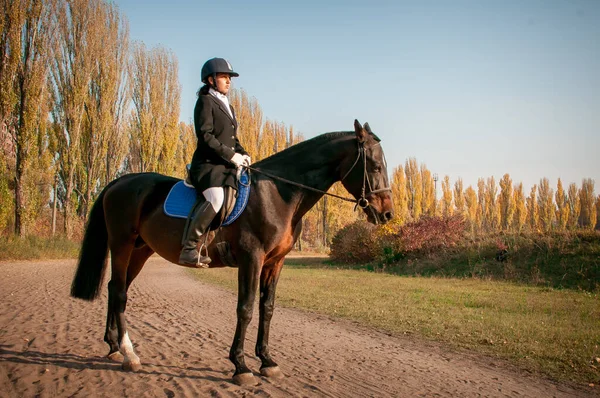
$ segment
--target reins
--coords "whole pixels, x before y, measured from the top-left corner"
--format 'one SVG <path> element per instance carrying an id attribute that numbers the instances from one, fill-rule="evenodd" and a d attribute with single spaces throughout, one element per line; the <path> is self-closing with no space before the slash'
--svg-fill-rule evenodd
<path id="1" fill-rule="evenodd" d="M 360 199 L 348 198 L 312 187 L 275 175 L 260 169 L 249 166 L 242 166 L 252 171 L 259 173 L 276 180 L 311 191 L 334 197 L 348 202 L 355 203 L 356 207 L 366 208 L 370 205 L 366 197 L 382 192 L 391 191 L 391 187 L 386 187 L 376 190 L 372 190 L 370 182 L 367 175 L 367 168 L 366 155 L 364 143 L 358 142 L 358 155 L 350 169 L 345 174 L 340 181 L 343 181 L 352 171 L 356 166 L 362 156 L 363 162 L 363 182 Z M 368 184 L 369 193 L 365 193 Z"/>

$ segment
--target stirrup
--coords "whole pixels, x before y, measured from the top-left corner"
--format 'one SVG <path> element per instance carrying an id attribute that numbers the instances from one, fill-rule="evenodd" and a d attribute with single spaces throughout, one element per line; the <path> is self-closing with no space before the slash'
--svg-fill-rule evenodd
<path id="1" fill-rule="evenodd" d="M 197 265 L 196 263 L 197 268 L 209 268 L 209 263 L 213 260 L 209 257 L 208 253 L 208 249 L 204 242 L 202 243 L 198 251 L 198 256 Z M 206 254 L 205 257 L 202 253 L 203 249 Z"/>

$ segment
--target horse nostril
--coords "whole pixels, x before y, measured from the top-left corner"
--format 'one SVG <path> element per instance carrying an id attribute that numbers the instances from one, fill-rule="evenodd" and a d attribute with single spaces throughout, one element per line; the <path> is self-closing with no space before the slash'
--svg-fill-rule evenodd
<path id="1" fill-rule="evenodd" d="M 393 213 L 390 211 L 386 212 L 385 211 L 384 216 L 385 220 L 389 221 L 390 220 L 393 218 Z"/>

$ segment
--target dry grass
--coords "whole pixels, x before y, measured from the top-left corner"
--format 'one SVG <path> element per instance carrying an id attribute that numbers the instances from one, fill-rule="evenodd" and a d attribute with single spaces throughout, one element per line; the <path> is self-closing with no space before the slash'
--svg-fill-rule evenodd
<path id="1" fill-rule="evenodd" d="M 595 361 L 600 355 L 600 297 L 593 293 L 561 290 L 474 279 L 461 279 L 406 277 L 355 270 L 340 270 L 316 266 L 311 258 L 312 266 L 303 266 L 300 259 L 296 258 L 286 263 L 277 291 L 277 304 L 354 320 L 397 335 L 410 334 L 510 360 L 524 369 L 541 372 L 553 378 L 581 383 L 600 383 L 600 364 Z M 235 290 L 237 274 L 235 268 L 194 272 L 200 279 Z"/>

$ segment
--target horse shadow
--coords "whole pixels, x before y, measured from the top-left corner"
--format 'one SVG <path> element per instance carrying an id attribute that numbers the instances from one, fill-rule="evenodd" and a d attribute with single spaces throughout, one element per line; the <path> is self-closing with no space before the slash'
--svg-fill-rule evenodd
<path id="1" fill-rule="evenodd" d="M 66 353 L 50 353 L 32 350 L 22 351 L 11 350 L 9 346 L 0 345 L 0 363 L 14 363 L 18 364 L 46 366 L 50 365 L 58 367 L 76 370 L 83 370 L 87 369 L 94 370 L 120 372 L 127 374 L 121 367 L 121 364 L 113 361 L 105 357 L 87 357 L 79 355 Z M 206 373 L 221 373 L 221 371 L 207 367 L 183 367 L 172 365 L 157 364 L 145 362 L 144 368 L 135 373 L 145 375 L 165 376 L 176 378 L 200 380 L 204 380 L 216 382 L 231 382 L 230 376 L 217 377 Z M 145 368 L 158 368 L 154 370 L 149 370 Z M 205 373 L 203 374 L 190 374 L 193 373 Z M 166 368 L 166 371 L 159 369 Z"/>

